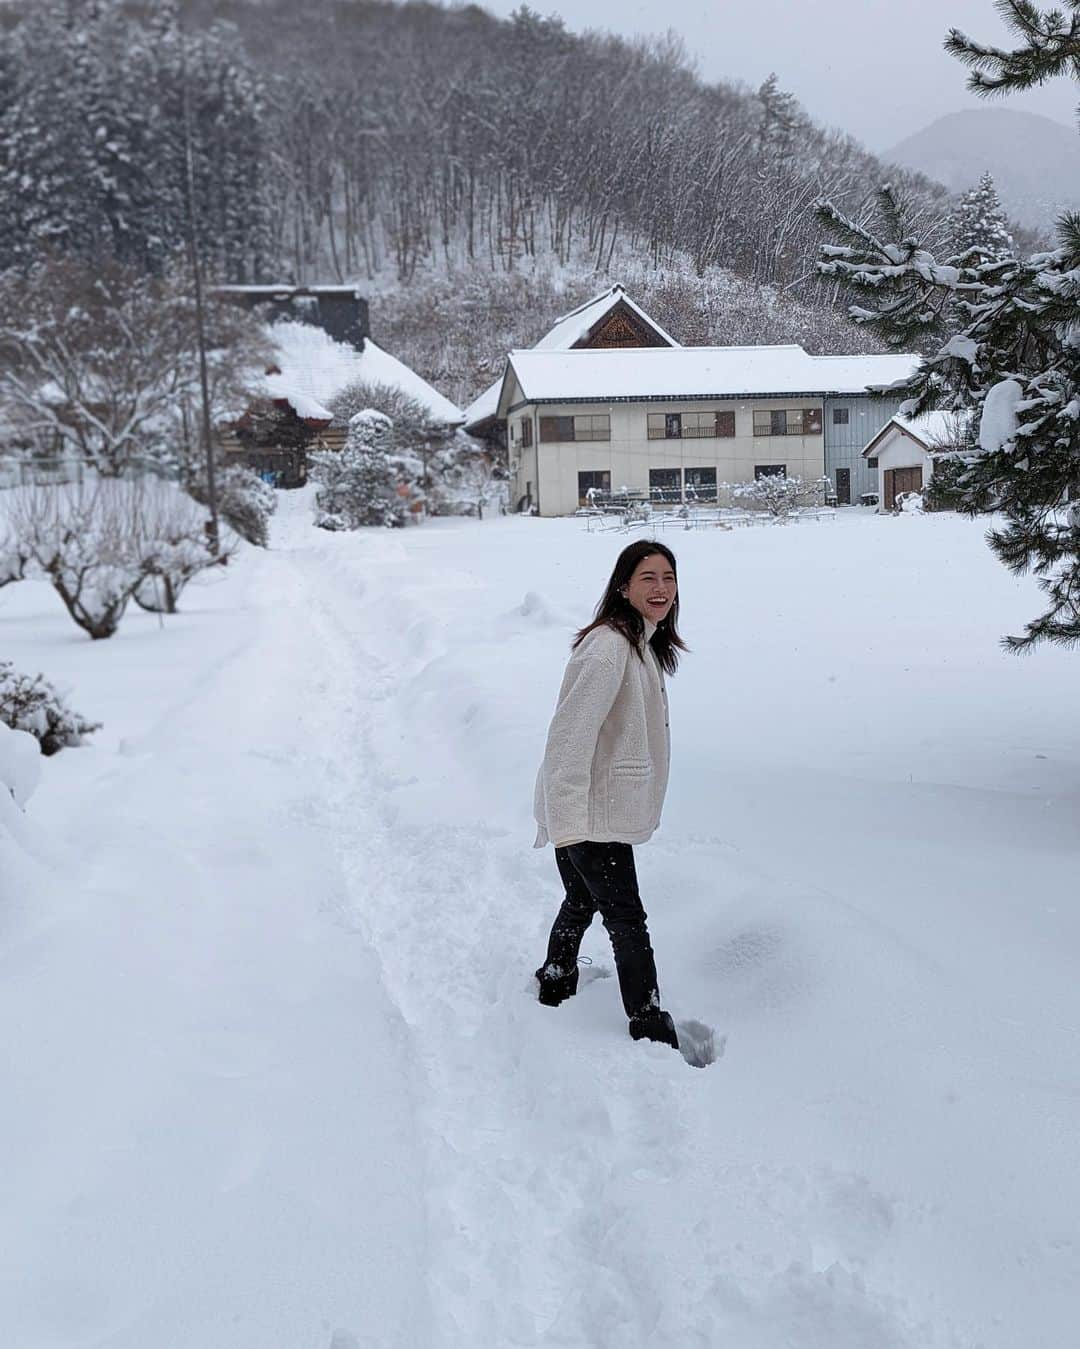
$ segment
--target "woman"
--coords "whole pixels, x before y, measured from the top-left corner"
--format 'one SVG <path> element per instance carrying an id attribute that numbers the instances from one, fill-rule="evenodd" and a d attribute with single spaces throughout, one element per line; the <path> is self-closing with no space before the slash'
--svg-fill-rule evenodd
<path id="1" fill-rule="evenodd" d="M 622 550 L 592 622 L 575 636 L 536 785 L 537 848 L 551 842 L 566 895 L 551 931 L 546 960 L 537 973 L 540 1003 L 554 1007 L 578 991 L 577 958 L 583 936 L 598 910 L 610 936 L 631 1037 L 679 1046 L 671 1016 L 661 1009 L 654 958 L 636 878 L 632 845 L 646 842 L 658 826 L 667 783 L 670 743 L 664 673 L 675 673 L 679 650 L 687 650 L 677 631 L 678 602 L 676 564 L 672 551 L 656 541 L 639 540 Z"/>

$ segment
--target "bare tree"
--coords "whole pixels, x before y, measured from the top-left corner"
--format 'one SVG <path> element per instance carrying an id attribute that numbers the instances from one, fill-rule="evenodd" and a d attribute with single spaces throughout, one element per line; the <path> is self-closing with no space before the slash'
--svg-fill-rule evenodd
<path id="1" fill-rule="evenodd" d="M 0 283 L 0 406 L 9 436 L 32 446 L 39 452 L 75 459 L 108 477 L 148 462 L 175 469 L 196 453 L 188 429 L 199 386 L 195 314 L 187 288 L 169 276 L 158 278 L 115 263 L 87 264 L 72 260 L 42 262 L 23 278 L 12 273 Z M 269 360 L 267 342 L 253 317 L 232 306 L 210 302 L 207 307 L 209 393 L 213 410 L 222 418 L 243 406 L 245 385 Z"/>

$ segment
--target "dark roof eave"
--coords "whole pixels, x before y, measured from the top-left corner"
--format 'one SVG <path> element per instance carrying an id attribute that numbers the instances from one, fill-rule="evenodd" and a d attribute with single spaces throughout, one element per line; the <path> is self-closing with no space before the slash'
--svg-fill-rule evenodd
<path id="1" fill-rule="evenodd" d="M 705 401 L 728 401 L 758 399 L 785 399 L 804 398 L 821 399 L 837 396 L 859 397 L 859 394 L 841 395 L 832 392 L 808 391 L 679 394 L 637 395 L 604 395 L 600 394 L 553 398 L 549 397 L 537 398 L 527 397 L 509 407 L 506 416 L 526 406 L 557 405 L 592 403 L 639 403 Z"/>

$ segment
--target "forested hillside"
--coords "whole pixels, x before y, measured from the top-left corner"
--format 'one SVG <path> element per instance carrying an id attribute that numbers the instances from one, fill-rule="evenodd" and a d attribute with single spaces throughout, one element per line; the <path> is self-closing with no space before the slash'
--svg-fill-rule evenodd
<path id="1" fill-rule="evenodd" d="M 0 12 L 0 268 L 27 268 L 45 252 L 106 253 L 156 269 L 184 238 L 185 104 L 191 130 L 198 208 L 212 269 L 221 280 L 357 280 L 374 296 L 373 321 L 397 352 L 459 400 L 472 395 L 505 346 L 485 312 L 515 296 L 513 340 L 524 341 L 610 277 L 624 279 L 686 340 L 781 340 L 803 336 L 821 351 L 866 345 L 833 310 L 834 292 L 813 270 L 820 229 L 811 207 L 823 194 L 857 217 L 885 171 L 854 139 L 814 126 L 775 79 L 755 91 L 700 81 L 687 54 L 671 39 L 631 42 L 599 34 L 574 35 L 525 9 L 503 22 L 477 8 L 362 0 L 188 0 L 16 0 Z M 901 181 L 930 237 L 949 205 L 943 189 L 913 174 Z"/>

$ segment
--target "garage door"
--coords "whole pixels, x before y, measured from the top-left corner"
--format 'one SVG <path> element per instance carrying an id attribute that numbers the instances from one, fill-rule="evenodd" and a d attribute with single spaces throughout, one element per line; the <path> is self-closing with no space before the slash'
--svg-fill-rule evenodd
<path id="1" fill-rule="evenodd" d="M 922 466 L 916 466 L 884 470 L 884 506 L 888 509 L 895 509 L 896 499 L 901 493 L 922 491 Z"/>

